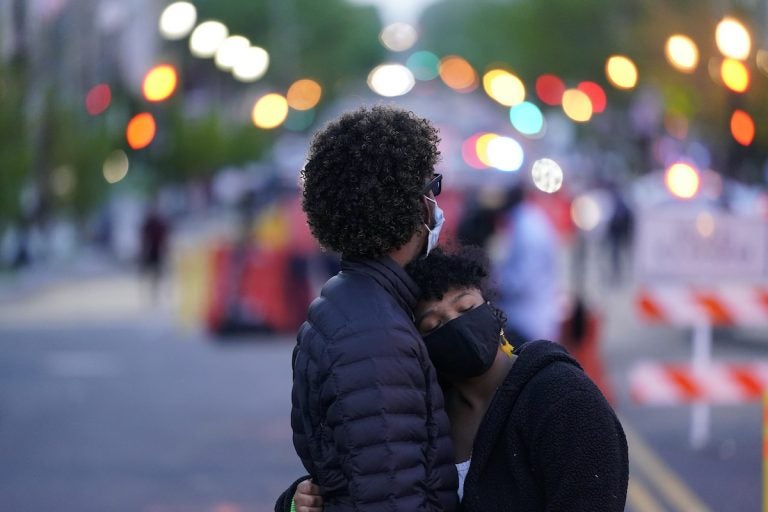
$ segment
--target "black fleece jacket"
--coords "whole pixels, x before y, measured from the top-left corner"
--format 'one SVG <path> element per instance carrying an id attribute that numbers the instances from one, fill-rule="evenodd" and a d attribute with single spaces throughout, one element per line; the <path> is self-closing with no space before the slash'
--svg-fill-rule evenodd
<path id="1" fill-rule="evenodd" d="M 496 394 L 484 418 L 474 442 L 471 465 L 465 482 L 462 509 L 467 512 L 556 512 L 619 512 L 624 510 L 628 481 L 628 453 L 626 439 L 620 422 L 599 390 L 561 346 L 547 341 L 528 342 L 520 347 L 517 360 Z"/>

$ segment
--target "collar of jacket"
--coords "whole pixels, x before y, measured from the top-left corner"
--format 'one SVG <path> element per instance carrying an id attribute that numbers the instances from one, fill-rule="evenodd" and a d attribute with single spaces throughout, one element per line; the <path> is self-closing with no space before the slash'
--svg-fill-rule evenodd
<path id="1" fill-rule="evenodd" d="M 482 421 L 477 433 L 473 447 L 471 466 L 465 482 L 465 489 L 470 486 L 470 481 L 476 480 L 483 469 L 497 444 L 498 439 L 504 429 L 511 411 L 514 407 L 518 397 L 528 382 L 540 371 L 547 366 L 558 361 L 563 361 L 582 368 L 568 353 L 563 347 L 556 343 L 544 340 L 539 340 L 524 343 L 514 350 L 518 357 L 504 380 L 498 389 Z"/>
<path id="2" fill-rule="evenodd" d="M 410 277 L 401 266 L 388 256 L 373 260 L 351 259 L 341 259 L 341 272 L 357 272 L 371 277 L 394 298 L 413 320 L 413 311 L 420 293 L 419 287 Z"/>

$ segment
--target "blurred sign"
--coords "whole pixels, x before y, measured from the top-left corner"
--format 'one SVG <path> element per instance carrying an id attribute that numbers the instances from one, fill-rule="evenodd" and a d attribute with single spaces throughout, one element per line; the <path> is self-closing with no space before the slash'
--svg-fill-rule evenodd
<path id="1" fill-rule="evenodd" d="M 705 402 L 715 404 L 732 404 L 760 400 L 768 386 L 768 362 L 744 363 L 713 363 L 703 371 L 697 371 L 690 365 L 683 363 L 671 364 L 646 361 L 636 365 L 629 371 L 630 393 L 635 402 L 644 405 L 673 405 L 696 402 Z"/>
<path id="2" fill-rule="evenodd" d="M 739 217 L 731 214 L 708 211 L 697 211 L 688 209 L 683 211 L 665 209 L 648 213 L 639 218 L 635 250 L 637 271 L 639 280 L 646 283 L 660 282 L 691 283 L 755 282 L 768 280 L 768 223 L 758 218 Z"/>
<path id="3" fill-rule="evenodd" d="M 730 285 L 689 287 L 677 285 L 659 285 L 657 286 L 643 286 L 637 291 L 636 302 L 639 313 L 644 320 L 655 323 L 683 326 L 695 325 L 705 322 L 711 325 L 726 326 L 758 326 L 768 324 L 768 286 L 750 285 Z"/>

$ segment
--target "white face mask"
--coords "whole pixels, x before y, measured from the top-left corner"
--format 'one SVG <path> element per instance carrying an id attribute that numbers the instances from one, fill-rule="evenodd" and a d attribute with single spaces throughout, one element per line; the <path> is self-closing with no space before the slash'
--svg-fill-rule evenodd
<path id="1" fill-rule="evenodd" d="M 428 240 L 426 250 L 424 256 L 425 257 L 437 246 L 440 232 L 445 220 L 444 213 L 435 200 L 427 196 L 423 196 L 434 204 L 434 217 L 435 221 L 433 229 L 425 224 L 429 232 Z"/>

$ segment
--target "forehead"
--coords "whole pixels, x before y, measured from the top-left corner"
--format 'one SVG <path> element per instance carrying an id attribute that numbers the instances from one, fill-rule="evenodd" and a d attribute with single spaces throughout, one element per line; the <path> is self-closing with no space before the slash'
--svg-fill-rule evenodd
<path id="1" fill-rule="evenodd" d="M 429 310 L 438 311 L 444 309 L 448 309 L 454 306 L 456 302 L 466 298 L 484 301 L 481 291 L 477 288 L 473 287 L 462 287 L 460 288 L 452 288 L 443 294 L 442 299 L 438 299 L 423 300 L 419 301 L 416 307 L 416 311 L 417 315 Z"/>

